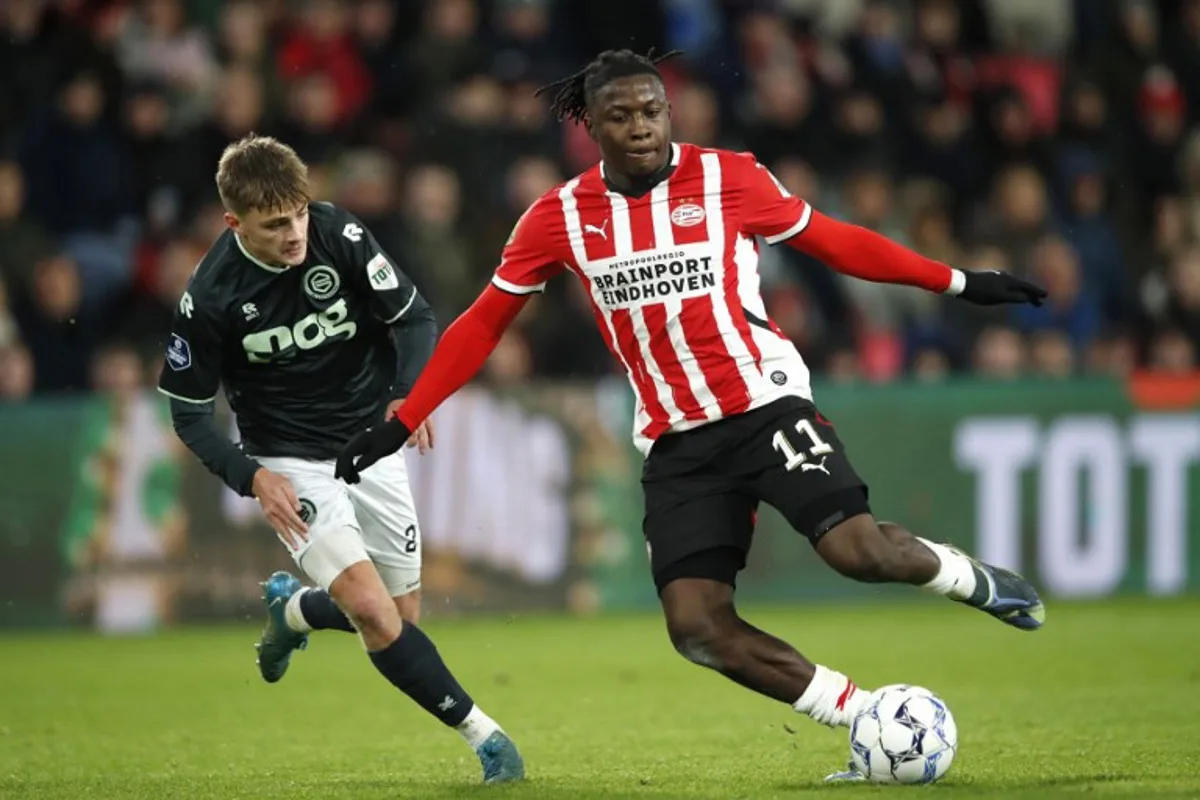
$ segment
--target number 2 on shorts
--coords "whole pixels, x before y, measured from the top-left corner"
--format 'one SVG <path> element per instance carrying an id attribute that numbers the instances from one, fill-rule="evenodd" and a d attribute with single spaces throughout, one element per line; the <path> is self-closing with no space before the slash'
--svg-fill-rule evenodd
<path id="1" fill-rule="evenodd" d="M 776 431 L 772 439 L 773 448 L 783 454 L 785 458 L 785 467 L 787 471 L 792 471 L 806 463 L 809 455 L 816 457 L 826 455 L 833 452 L 834 448 L 820 437 L 811 421 L 807 419 L 801 419 L 794 426 L 796 431 L 803 437 L 808 437 L 813 443 L 806 454 L 796 449 L 792 444 L 785 431 L 781 429 Z"/>

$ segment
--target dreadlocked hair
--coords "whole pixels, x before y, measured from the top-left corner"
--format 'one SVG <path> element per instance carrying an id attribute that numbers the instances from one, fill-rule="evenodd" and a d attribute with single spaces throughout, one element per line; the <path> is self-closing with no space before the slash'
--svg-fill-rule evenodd
<path id="1" fill-rule="evenodd" d="M 589 102 L 599 89 L 614 79 L 639 74 L 650 74 L 662 79 L 656 65 L 681 54 L 681 50 L 673 50 L 657 56 L 652 47 L 644 57 L 627 49 L 603 51 L 581 70 L 565 78 L 540 88 L 535 93 L 536 97 L 547 91 L 556 90 L 550 108 L 558 120 L 572 119 L 576 122 L 584 122 Z"/>

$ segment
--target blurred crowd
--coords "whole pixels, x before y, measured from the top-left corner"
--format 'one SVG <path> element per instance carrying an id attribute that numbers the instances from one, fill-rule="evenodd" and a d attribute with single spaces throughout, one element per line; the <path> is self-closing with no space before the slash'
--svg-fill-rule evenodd
<path id="1" fill-rule="evenodd" d="M 965 268 L 1007 270 L 1031 277 L 1051 292 L 1045 307 L 983 310 L 914 290 L 849 281 L 787 247 L 766 248 L 761 264 L 770 313 L 819 374 L 835 380 L 933 379 L 965 371 L 993 378 L 1196 369 L 1200 330 L 1200 0 L 108 0 L 5 0 L 0 12 L 0 400 L 155 381 L 173 308 L 199 258 L 224 225 L 212 175 L 225 144 L 251 131 L 277 135 L 310 163 L 315 194 L 358 213 L 448 324 L 483 288 L 516 218 L 537 195 L 592 164 L 598 154 L 580 127 L 556 122 L 534 90 L 579 68 L 602 48 L 683 49 L 684 55 L 664 64 L 677 140 L 752 151 L 792 190 L 826 213 L 875 230 L 934 258 Z M 561 279 L 531 305 L 489 363 L 490 380 L 597 377 L 613 371 L 574 281 Z"/>

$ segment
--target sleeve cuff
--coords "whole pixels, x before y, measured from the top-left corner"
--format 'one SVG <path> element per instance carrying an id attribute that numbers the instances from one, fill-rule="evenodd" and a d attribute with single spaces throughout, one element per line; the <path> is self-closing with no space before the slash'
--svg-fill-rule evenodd
<path id="1" fill-rule="evenodd" d="M 809 224 L 812 214 L 812 207 L 805 202 L 803 210 L 799 219 L 796 223 L 786 230 L 780 233 L 770 236 L 763 237 L 770 246 L 791 238 L 802 232 Z"/>
<path id="2" fill-rule="evenodd" d="M 187 403 L 201 405 L 216 401 L 216 395 L 207 399 L 198 399 L 190 398 L 175 394 L 160 387 L 156 387 L 158 392 L 172 399 Z"/>
<path id="3" fill-rule="evenodd" d="M 508 293 L 518 295 L 529 295 L 543 292 L 547 283 L 543 283 L 531 286 L 526 286 L 513 283 L 502 278 L 497 275 L 493 275 L 492 282 L 497 288 Z"/>
<path id="4" fill-rule="evenodd" d="M 389 319 L 383 321 L 386 324 L 392 324 L 400 320 L 411 308 L 417 296 L 417 291 L 414 287 L 412 294 L 405 306 Z"/>
<path id="5" fill-rule="evenodd" d="M 942 294 L 954 296 L 960 295 L 966 287 L 966 275 L 961 269 L 951 268 L 951 276 L 949 284 Z"/>

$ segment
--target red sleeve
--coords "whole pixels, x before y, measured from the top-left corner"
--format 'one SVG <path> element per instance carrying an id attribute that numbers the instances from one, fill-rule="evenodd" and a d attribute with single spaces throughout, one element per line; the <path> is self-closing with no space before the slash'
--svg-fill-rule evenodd
<path id="1" fill-rule="evenodd" d="M 966 276 L 944 264 L 924 257 L 866 228 L 837 221 L 813 210 L 811 217 L 802 233 L 787 240 L 788 245 L 800 251 L 819 259 L 838 272 L 867 281 L 909 285 L 935 292 L 960 293 Z"/>
<path id="2" fill-rule="evenodd" d="M 501 262 L 492 279 L 493 286 L 511 294 L 526 295 L 542 292 L 547 281 L 564 269 L 562 256 L 556 252 L 559 241 L 566 239 L 565 224 L 562 220 L 561 203 L 558 199 L 557 191 L 545 195 L 528 208 L 516 224 L 502 252 Z"/>
<path id="3" fill-rule="evenodd" d="M 464 385 L 478 372 L 496 346 L 505 330 L 525 305 L 530 296 L 509 293 L 489 285 L 472 306 L 453 322 L 445 331 L 424 369 L 396 415 L 410 431 L 415 429 L 448 397 Z"/>
<path id="4" fill-rule="evenodd" d="M 805 201 L 790 194 L 772 174 L 749 154 L 739 154 L 733 166 L 744 188 L 742 230 L 750 235 L 761 236 L 771 245 L 802 232 L 809 223 L 812 209 Z"/>

